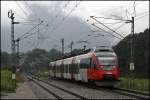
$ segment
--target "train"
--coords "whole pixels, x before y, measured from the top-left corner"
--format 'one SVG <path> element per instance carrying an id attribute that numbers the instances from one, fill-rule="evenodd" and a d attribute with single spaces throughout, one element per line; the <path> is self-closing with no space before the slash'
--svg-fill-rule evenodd
<path id="1" fill-rule="evenodd" d="M 112 86 L 114 87 L 119 81 L 119 69 L 117 57 L 116 53 L 115 53 L 111 47 L 101 46 L 97 46 L 93 48 L 87 53 L 66 58 L 54 61 L 49 63 L 49 73 L 50 77 L 62 79 L 66 79 L 71 80 L 85 82 L 98 84 L 102 86 Z"/>

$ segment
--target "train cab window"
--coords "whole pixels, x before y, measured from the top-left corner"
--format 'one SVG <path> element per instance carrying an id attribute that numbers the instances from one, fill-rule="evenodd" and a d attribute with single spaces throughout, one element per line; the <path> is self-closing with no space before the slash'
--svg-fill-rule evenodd
<path id="1" fill-rule="evenodd" d="M 82 58 L 80 65 L 81 63 L 80 68 L 86 68 L 90 67 L 91 63 L 91 59 L 89 58 L 84 58 L 83 60 Z"/>

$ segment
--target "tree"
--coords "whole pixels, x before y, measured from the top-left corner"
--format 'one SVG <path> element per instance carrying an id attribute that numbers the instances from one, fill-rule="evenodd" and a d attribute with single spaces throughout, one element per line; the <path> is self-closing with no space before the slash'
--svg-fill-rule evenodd
<path id="1" fill-rule="evenodd" d="M 134 56 L 135 68 L 135 72 L 134 70 L 135 77 L 141 77 L 148 78 L 149 68 L 149 29 L 147 29 L 143 32 L 141 32 L 139 33 L 134 35 L 133 41 L 134 45 L 133 44 L 134 50 Z M 129 72 L 130 55 L 130 41 L 131 35 L 128 35 L 124 40 L 120 41 L 117 45 L 113 47 L 118 57 L 119 63 L 120 68 L 121 76 L 127 76 Z"/>

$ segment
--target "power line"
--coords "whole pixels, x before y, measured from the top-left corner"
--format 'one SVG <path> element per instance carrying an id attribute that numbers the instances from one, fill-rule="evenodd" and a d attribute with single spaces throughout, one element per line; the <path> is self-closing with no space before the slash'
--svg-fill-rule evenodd
<path id="1" fill-rule="evenodd" d="M 126 4 L 118 7 L 107 10 L 101 13 L 106 13 L 107 11 L 107 13 L 116 9 L 119 9 L 127 6 L 128 5 L 132 4 L 130 2 Z"/>
<path id="2" fill-rule="evenodd" d="M 111 18 L 101 17 L 91 16 L 89 17 L 100 18 L 107 19 L 116 20 L 127 21 L 126 19 L 121 19 Z"/>
<path id="3" fill-rule="evenodd" d="M 39 31 L 34 31 L 36 32 L 31 33 L 28 35 L 24 37 L 22 37 L 22 39 L 25 38 L 23 39 L 27 38 L 32 35 L 37 33 Z M 46 28 L 45 26 L 41 29 L 39 30 L 42 31 Z"/>
<path id="4" fill-rule="evenodd" d="M 136 21 L 150 14 L 145 14 L 147 15 L 144 15 L 140 17 L 136 17 L 135 21 Z"/>
<path id="5" fill-rule="evenodd" d="M 25 35 L 30 33 L 29 32 L 36 28 L 38 26 L 44 22 L 42 20 L 40 23 L 32 28 L 27 32 L 20 36 L 19 38 L 21 38 Z"/>
<path id="6" fill-rule="evenodd" d="M 26 6 L 31 10 L 29 11 L 32 11 L 31 8 L 27 2 L 28 1 L 24 1 Z M 34 14 L 34 17 L 37 17 L 37 14 L 35 12 L 31 12 Z"/>
<path id="7" fill-rule="evenodd" d="M 97 26 L 93 23 L 92 25 L 101 30 L 107 33 L 108 33 L 114 37 L 118 38 L 120 40 L 123 38 L 118 37 L 111 33 Z"/>
<path id="8" fill-rule="evenodd" d="M 149 11 L 147 11 L 137 14 L 135 18 L 142 15 L 146 13 L 149 13 Z"/>
<path id="9" fill-rule="evenodd" d="M 51 21 L 47 22 L 52 24 L 53 24 L 53 23 L 61 13 L 62 12 L 58 12 L 55 16 L 55 17 L 51 19 Z M 61 8 L 63 9 L 67 7 L 69 5 L 70 1 L 69 1 Z M 62 11 L 61 9 L 60 11 Z"/>
<path id="10" fill-rule="evenodd" d="M 110 24 L 114 25 L 115 24 L 122 23 L 122 21 L 118 21 L 120 22 L 108 23 L 102 23 L 105 24 Z"/>
<path id="11" fill-rule="evenodd" d="M 75 6 L 73 8 L 62 20 L 63 21 L 61 21 L 54 27 L 52 31 L 53 31 L 61 25 L 69 16 L 78 6 L 81 2 L 80 0 L 79 3 Z"/>
<path id="12" fill-rule="evenodd" d="M 128 23 L 124 23 L 122 24 L 118 27 L 114 30 L 116 31 Z"/>
<path id="13" fill-rule="evenodd" d="M 62 21 L 61 21 L 54 27 L 53 28 L 51 31 L 51 33 L 63 23 L 69 16 L 75 9 L 75 8 L 79 7 L 78 6 L 81 2 L 80 0 L 79 3 L 75 6 L 74 6 L 70 12 L 64 17 L 63 17 Z M 46 36 L 45 40 L 47 38 Z"/>
<path id="14" fill-rule="evenodd" d="M 93 19 L 98 22 L 102 25 L 106 27 L 107 28 L 121 37 L 123 38 L 125 37 L 119 34 L 119 33 L 112 29 L 107 26 L 99 21 L 93 17 L 90 17 Z"/>

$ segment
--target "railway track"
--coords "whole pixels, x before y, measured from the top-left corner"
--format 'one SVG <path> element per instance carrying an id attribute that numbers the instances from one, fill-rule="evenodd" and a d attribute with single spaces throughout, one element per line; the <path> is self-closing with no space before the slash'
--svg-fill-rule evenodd
<path id="1" fill-rule="evenodd" d="M 116 93 L 127 96 L 139 99 L 149 99 L 149 95 L 145 94 L 141 92 L 138 92 L 125 89 L 116 88 L 112 88 L 100 87 L 99 86 L 95 88 L 100 90 L 104 89 L 102 90 L 107 91 L 109 92 L 110 91 L 114 93 Z"/>
<path id="2" fill-rule="evenodd" d="M 80 95 L 67 90 L 57 86 L 53 84 L 51 84 L 45 81 L 38 79 L 36 79 L 32 77 L 26 77 L 31 80 L 35 83 L 46 91 L 51 94 L 58 99 L 65 99 L 63 98 L 56 93 L 55 93 L 49 89 L 39 83 L 38 81 L 42 82 L 48 85 L 58 89 L 72 95 L 78 98 L 78 99 L 82 99 L 89 100 L 89 99 Z M 71 98 L 70 97 L 70 99 L 71 99 Z"/>
<path id="3" fill-rule="evenodd" d="M 78 82 L 77 82 L 74 84 L 80 85 L 87 88 L 92 88 L 98 90 L 110 92 L 117 93 L 118 94 L 127 96 L 139 99 L 149 99 L 149 93 L 140 92 L 138 91 L 130 90 L 119 88 L 111 88 L 103 87 L 91 84 L 90 85 L 86 83 Z M 67 82 L 69 81 L 65 81 L 63 82 Z"/>

